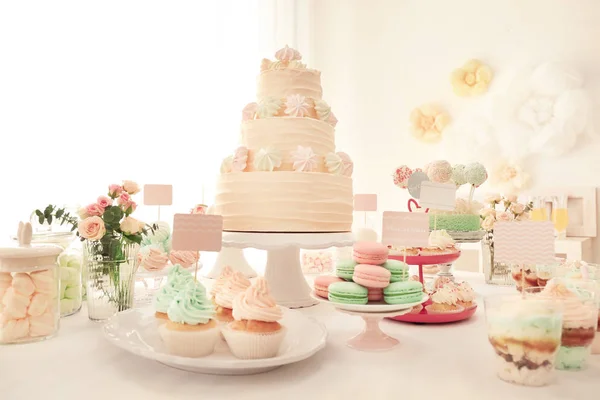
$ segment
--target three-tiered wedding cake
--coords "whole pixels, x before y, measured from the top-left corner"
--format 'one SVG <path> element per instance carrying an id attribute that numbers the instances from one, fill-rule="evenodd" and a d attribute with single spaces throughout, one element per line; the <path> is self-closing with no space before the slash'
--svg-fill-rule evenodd
<path id="1" fill-rule="evenodd" d="M 276 53 L 276 61 L 263 59 L 258 80 L 257 101 L 247 105 L 242 113 L 241 145 L 234 153 L 223 160 L 216 190 L 215 213 L 224 216 L 224 230 L 250 232 L 343 232 L 351 230 L 353 208 L 352 175 L 353 163 L 347 154 L 335 151 L 334 129 L 337 121 L 329 106 L 322 99 L 322 90 L 319 71 L 306 68 L 299 52 L 286 46 Z"/>

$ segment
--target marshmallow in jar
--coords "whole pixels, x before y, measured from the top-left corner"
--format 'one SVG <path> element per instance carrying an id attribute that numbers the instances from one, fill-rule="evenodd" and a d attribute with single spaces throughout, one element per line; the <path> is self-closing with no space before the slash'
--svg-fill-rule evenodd
<path id="1" fill-rule="evenodd" d="M 62 251 L 61 247 L 50 245 L 31 245 L 31 225 L 27 223 L 20 226 L 19 231 L 19 245 L 11 247 L 0 247 L 0 344 L 23 343 L 41 340 L 54 336 L 58 330 L 60 317 L 59 296 L 59 274 L 57 264 L 57 257 Z"/>

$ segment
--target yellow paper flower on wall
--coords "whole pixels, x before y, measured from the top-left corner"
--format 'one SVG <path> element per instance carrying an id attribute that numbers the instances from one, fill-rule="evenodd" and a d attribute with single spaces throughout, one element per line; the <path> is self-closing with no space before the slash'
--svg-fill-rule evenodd
<path id="1" fill-rule="evenodd" d="M 410 131 L 415 138 L 421 141 L 431 143 L 439 142 L 442 138 L 442 132 L 446 126 L 450 123 L 451 119 L 449 115 L 436 106 L 431 104 L 426 104 L 413 110 L 410 115 Z"/>
<path id="2" fill-rule="evenodd" d="M 492 71 L 490 67 L 482 63 L 479 60 L 473 59 L 467 62 L 463 67 L 454 70 L 451 75 L 451 81 L 455 95 L 463 97 L 480 95 L 486 92 L 489 85 L 493 77 Z"/>

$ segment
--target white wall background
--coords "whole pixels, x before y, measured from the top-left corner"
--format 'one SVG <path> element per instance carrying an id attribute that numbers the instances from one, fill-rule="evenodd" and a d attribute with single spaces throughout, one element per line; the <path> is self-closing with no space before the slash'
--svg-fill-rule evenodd
<path id="1" fill-rule="evenodd" d="M 404 210 L 406 206 L 406 192 L 394 187 L 390 174 L 397 165 L 406 164 L 416 167 L 435 159 L 443 158 L 452 162 L 481 161 L 468 147 L 457 149 L 452 144 L 461 133 L 451 127 L 446 131 L 447 139 L 439 145 L 423 145 L 408 136 L 408 115 L 413 108 L 425 102 L 440 102 L 455 118 L 477 105 L 482 100 L 458 98 L 453 94 L 449 80 L 450 72 L 472 58 L 479 58 L 492 67 L 496 76 L 490 88 L 490 94 L 503 88 L 503 81 L 511 70 L 552 60 L 569 62 L 584 73 L 587 87 L 598 100 L 600 96 L 600 2 L 595 0 L 566 1 L 560 0 L 497 1 L 467 0 L 440 1 L 408 0 L 328 0 L 314 2 L 315 67 L 322 70 L 324 97 L 332 106 L 339 120 L 336 142 L 338 147 L 352 155 L 355 162 L 354 184 L 356 193 L 379 193 L 379 210 Z M 600 141 L 583 143 L 578 149 L 559 159 L 542 158 L 528 171 L 534 176 L 533 189 L 550 186 L 600 186 L 599 167 Z M 600 242 L 595 247 L 600 258 Z M 483 195 L 487 188 L 477 190 Z"/>

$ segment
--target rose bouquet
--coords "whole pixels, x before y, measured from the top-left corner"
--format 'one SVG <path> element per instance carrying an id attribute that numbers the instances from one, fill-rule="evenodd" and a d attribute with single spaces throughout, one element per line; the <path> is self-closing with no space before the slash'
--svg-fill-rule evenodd
<path id="1" fill-rule="evenodd" d="M 480 212 L 481 224 L 482 229 L 486 231 L 483 241 L 483 261 L 485 277 L 487 283 L 512 284 L 510 266 L 500 263 L 494 262 L 494 247 L 493 232 L 496 221 L 524 221 L 530 219 L 530 213 L 533 207 L 533 203 L 524 204 L 518 202 L 517 196 L 513 195 L 505 196 L 498 194 L 490 194 L 485 199 L 485 203 L 488 207 L 482 208 Z M 496 208 L 500 205 L 500 209 Z"/>
<path id="2" fill-rule="evenodd" d="M 57 222 L 61 225 L 68 224 L 71 228 L 84 243 L 84 258 L 87 288 L 88 310 L 90 318 L 96 320 L 106 319 L 116 312 L 130 308 L 133 300 L 133 276 L 137 267 L 137 254 L 144 235 L 158 227 L 148 225 L 130 216 L 138 207 L 132 196 L 140 192 L 139 185 L 132 181 L 124 181 L 122 185 L 114 184 L 109 185 L 107 195 L 98 196 L 97 201 L 79 209 L 77 218 L 61 208 L 51 205 L 47 206 L 44 211 L 36 210 L 40 224 Z"/>

